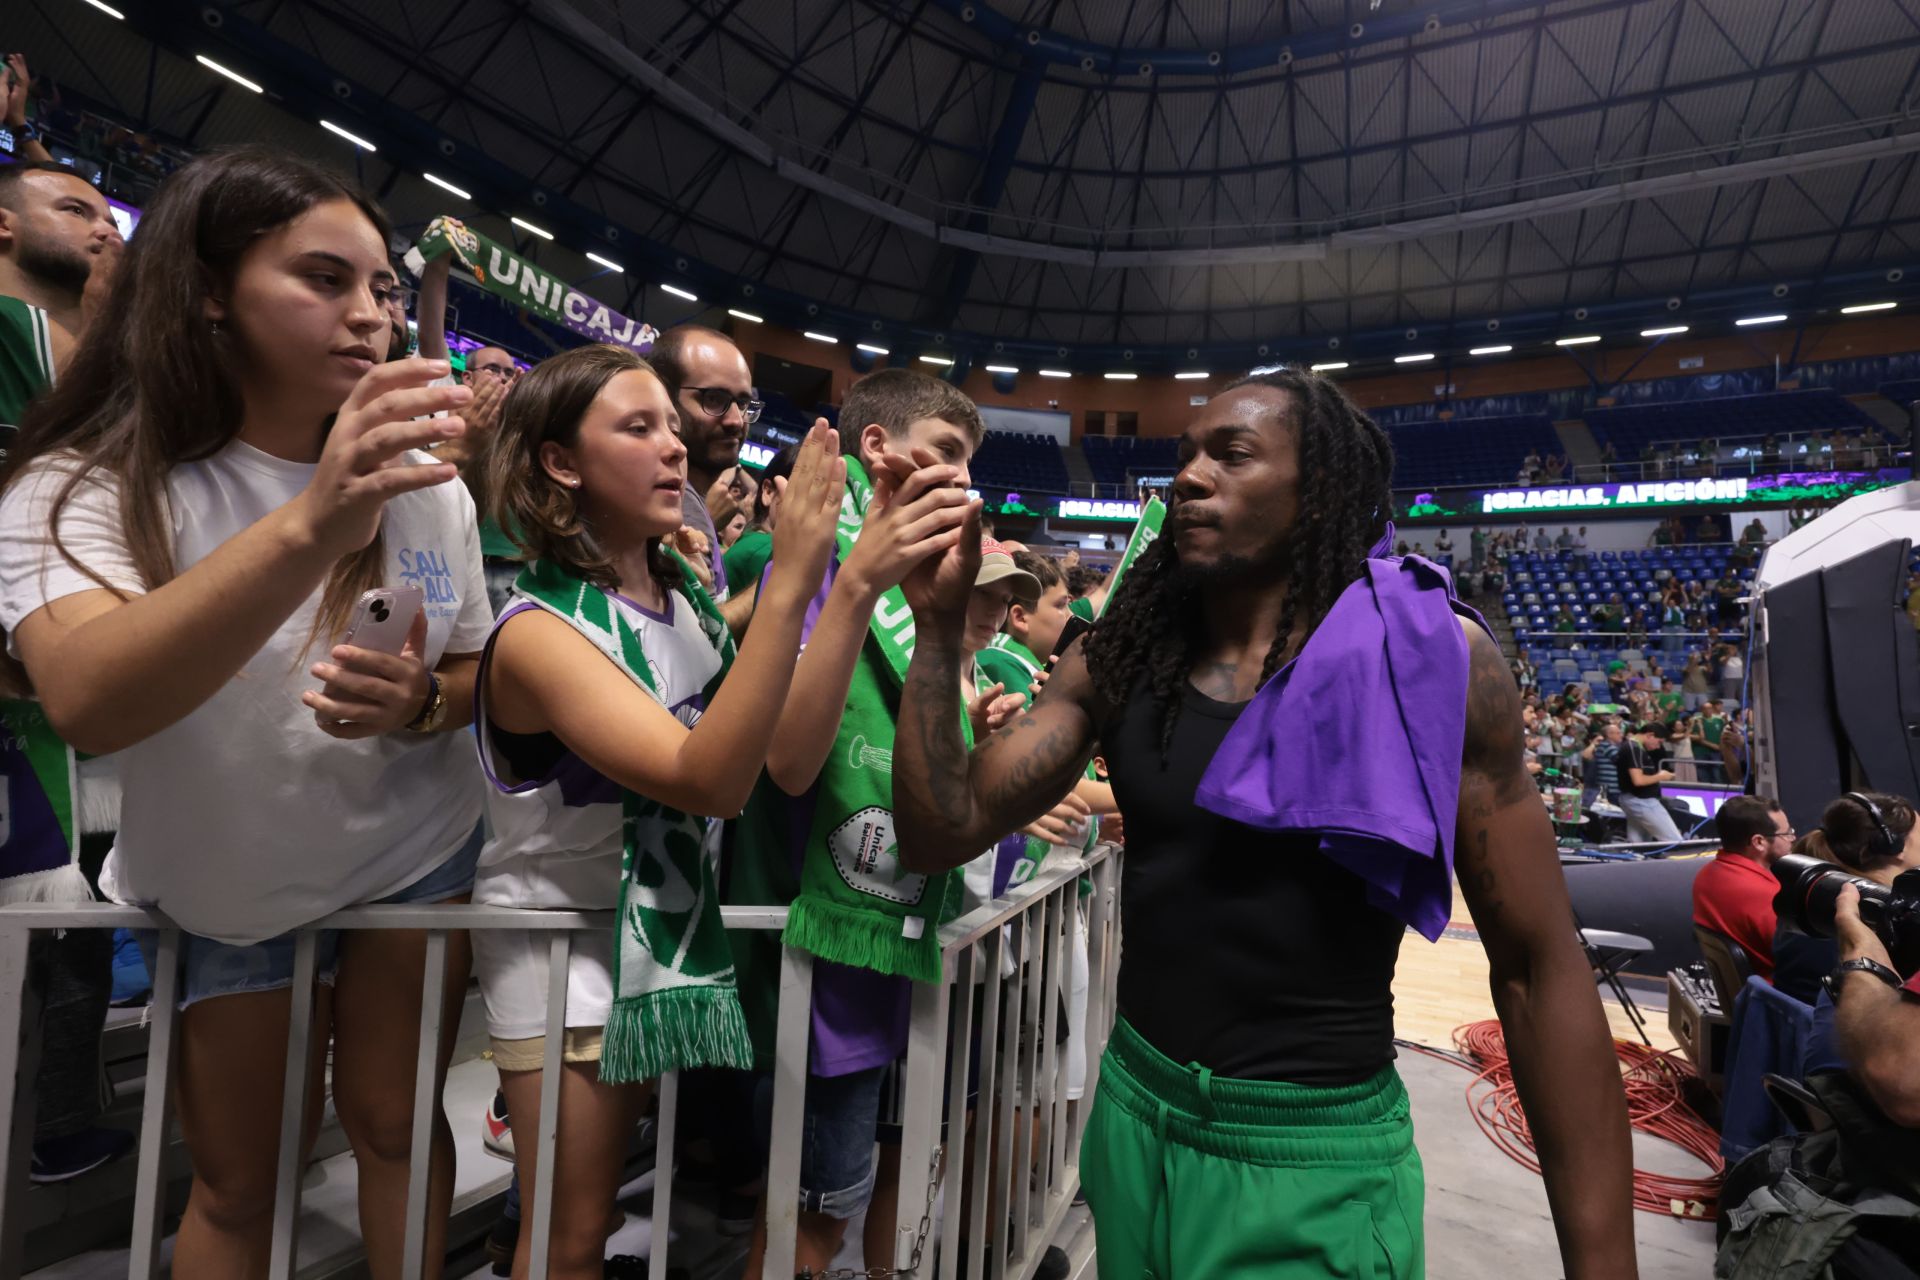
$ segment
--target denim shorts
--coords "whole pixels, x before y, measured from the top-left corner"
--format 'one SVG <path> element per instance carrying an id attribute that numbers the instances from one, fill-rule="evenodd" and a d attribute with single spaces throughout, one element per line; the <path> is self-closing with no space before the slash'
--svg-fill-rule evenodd
<path id="1" fill-rule="evenodd" d="M 806 1083 L 800 1178 L 799 1207 L 803 1212 L 820 1213 L 842 1222 L 855 1216 L 869 1204 L 875 1184 L 875 1151 L 880 1115 L 882 1086 L 889 1069 L 883 1066 L 832 1077 L 809 1076 Z"/>
<path id="2" fill-rule="evenodd" d="M 292 985 L 296 933 L 288 932 L 255 944 L 233 945 L 183 931 L 178 1007 L 184 1009 L 200 1000 L 218 996 L 279 989 Z M 484 825 L 478 825 L 463 846 L 433 870 L 390 896 L 377 900 L 379 904 L 434 903 L 471 892 L 477 861 L 484 842 Z M 321 984 L 333 985 L 337 969 L 339 930 L 320 931 L 316 946 L 316 974 Z M 149 929 L 135 932 L 150 973 L 156 964 L 158 935 Z"/>

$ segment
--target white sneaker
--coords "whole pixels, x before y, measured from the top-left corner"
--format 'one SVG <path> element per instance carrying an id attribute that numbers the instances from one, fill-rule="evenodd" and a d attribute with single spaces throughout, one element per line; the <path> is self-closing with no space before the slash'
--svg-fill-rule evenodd
<path id="1" fill-rule="evenodd" d="M 487 1153 L 510 1163 L 515 1160 L 515 1149 L 511 1122 L 503 1093 L 497 1090 L 487 1109 L 483 1122 L 483 1146 Z"/>

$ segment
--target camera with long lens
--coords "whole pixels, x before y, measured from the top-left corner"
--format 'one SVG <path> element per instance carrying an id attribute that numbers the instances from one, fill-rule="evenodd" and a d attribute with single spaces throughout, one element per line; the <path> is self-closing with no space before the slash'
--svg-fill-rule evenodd
<path id="1" fill-rule="evenodd" d="M 1771 869 L 1781 885 L 1773 904 L 1780 924 L 1807 935 L 1830 938 L 1835 936 L 1835 903 L 1842 888 L 1850 883 L 1860 891 L 1859 914 L 1886 947 L 1897 971 L 1904 977 L 1920 970 L 1920 867 L 1906 871 L 1889 887 L 1818 858 L 1790 853 L 1775 860 Z"/>

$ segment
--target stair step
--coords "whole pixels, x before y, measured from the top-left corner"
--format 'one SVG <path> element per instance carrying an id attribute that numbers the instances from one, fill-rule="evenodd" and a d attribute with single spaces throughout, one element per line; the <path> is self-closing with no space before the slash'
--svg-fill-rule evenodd
<path id="1" fill-rule="evenodd" d="M 1853 404 L 1873 418 L 1883 435 L 1895 441 L 1906 441 L 1909 436 L 1910 419 L 1906 408 L 1876 393 L 1872 395 L 1848 397 Z"/>

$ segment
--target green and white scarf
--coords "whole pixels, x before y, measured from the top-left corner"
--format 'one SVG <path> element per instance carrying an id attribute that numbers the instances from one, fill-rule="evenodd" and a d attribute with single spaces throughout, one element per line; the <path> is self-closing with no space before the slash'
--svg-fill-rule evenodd
<path id="1" fill-rule="evenodd" d="M 804 850 L 800 893 L 790 910 L 783 941 L 826 960 L 928 982 L 939 980 L 942 963 L 937 931 L 959 886 L 956 870 L 927 875 L 906 870 L 901 862 L 893 820 L 892 755 L 901 694 L 913 646 L 914 618 L 898 586 L 883 593 L 870 620 L 868 637 L 855 663 L 837 738 L 816 784 L 816 800 Z M 851 554 L 874 494 L 860 460 L 849 456 L 846 490 L 836 532 L 839 561 L 843 564 Z M 972 736 L 956 691 L 956 708 L 970 747 Z"/>
<path id="2" fill-rule="evenodd" d="M 610 1083 L 650 1080 L 668 1071 L 704 1066 L 751 1067 L 752 1047 L 736 989 L 733 956 L 722 922 L 705 821 L 629 791 L 622 791 L 624 852 L 613 971 L 614 1001 L 605 1029 L 600 1077 Z M 524 568 L 514 584 L 514 597 L 537 605 L 569 624 L 664 706 L 654 673 L 628 618 L 604 590 L 555 565 L 538 561 Z M 708 691 L 718 687 L 734 657 L 734 646 L 720 613 L 685 563 L 674 557 L 683 576 L 680 590 L 723 662 Z"/>
<path id="3" fill-rule="evenodd" d="M 591 341 L 621 346 L 643 355 L 650 351 L 657 334 L 652 326 L 624 316 L 508 248 L 475 231 L 447 214 L 432 219 L 419 241 L 402 259 L 417 278 L 429 261 L 451 253 L 484 290 L 547 321 L 570 330 Z"/>

